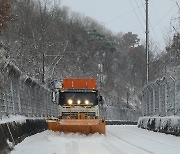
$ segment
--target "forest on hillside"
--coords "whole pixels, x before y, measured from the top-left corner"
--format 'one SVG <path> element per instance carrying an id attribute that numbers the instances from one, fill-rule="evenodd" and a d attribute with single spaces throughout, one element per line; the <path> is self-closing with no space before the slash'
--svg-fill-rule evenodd
<path id="1" fill-rule="evenodd" d="M 71 12 L 69 8 L 61 6 L 61 3 L 55 3 L 51 4 L 50 1 L 16 0 L 10 0 L 9 1 L 0 0 L 0 4 L 10 4 L 6 7 L 0 7 L 0 28 L 1 36 L 0 34 L 1 47 L 6 48 L 6 58 L 11 60 L 21 71 L 30 76 L 37 79 L 40 82 L 44 81 L 48 87 L 53 80 L 60 80 L 67 77 L 91 77 L 96 78 L 99 82 L 100 74 L 102 75 L 102 93 L 108 105 L 124 107 L 125 108 L 131 108 L 139 110 L 140 102 L 137 96 L 146 83 L 146 59 L 145 46 L 140 43 L 139 37 L 130 30 L 126 33 L 119 32 L 117 35 L 113 33 L 97 21 L 89 17 L 87 17 L 75 12 Z M 153 51 L 150 51 L 150 82 L 165 75 L 165 71 L 166 67 L 172 67 L 180 65 L 180 34 L 177 30 L 166 49 L 166 51 L 158 56 L 153 54 Z M 6 8 L 6 21 L 3 17 L 3 9 Z M 180 29 L 180 24 L 176 27 Z M 120 27 L 118 31 L 122 31 Z"/>

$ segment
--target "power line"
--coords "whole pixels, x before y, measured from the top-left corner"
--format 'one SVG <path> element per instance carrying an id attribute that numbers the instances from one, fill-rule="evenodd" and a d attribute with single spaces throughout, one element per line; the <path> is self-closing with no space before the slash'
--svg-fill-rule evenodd
<path id="1" fill-rule="evenodd" d="M 150 33 L 150 41 L 152 41 L 152 42 L 156 47 L 157 50 L 154 50 L 152 51 L 155 52 L 156 56 L 160 54 L 156 51 L 158 50 L 159 52 L 160 50 L 159 46 L 160 46 L 159 42 L 155 41 L 151 35 Z M 151 49 L 152 49 L 152 48 L 151 47 Z"/>
<path id="2" fill-rule="evenodd" d="M 158 39 L 156 34 L 154 30 L 150 21 L 149 21 L 151 29 L 150 31 L 152 31 L 156 39 L 159 46 L 161 46 Z"/>
<path id="3" fill-rule="evenodd" d="M 170 12 L 174 9 L 174 5 L 160 20 L 158 18 L 158 22 L 154 25 L 156 26 L 152 26 L 151 20 L 149 18 L 149 21 L 151 29 L 150 31 L 152 31 L 156 39 L 159 46 L 161 46 L 158 39 L 156 34 L 154 30 L 154 28 L 158 25 L 161 31 L 162 35 L 164 35 L 164 31 L 163 33 L 161 26 L 159 24 Z M 143 4 L 142 0 L 141 1 L 142 5 Z M 145 7 L 143 7 L 144 9 L 145 11 Z M 152 3 L 153 5 L 153 0 Z M 157 11 L 152 11 L 155 12 Z M 157 12 L 156 15 L 157 17 Z M 173 1 L 173 2 L 174 2 L 175 1 Z M 154 8 L 153 7 L 153 9 L 154 9 Z M 165 40 L 165 39 L 164 38 L 164 40 Z M 172 1 L 172 0 L 171 0 L 171 1 Z"/>
<path id="4" fill-rule="evenodd" d="M 160 20 L 155 24 L 153 28 L 154 28 L 167 16 L 174 8 L 173 6 Z"/>
<path id="5" fill-rule="evenodd" d="M 159 45 L 160 46 L 161 46 L 158 39 L 156 34 L 154 30 L 150 21 L 149 21 L 151 29 L 157 41 L 154 41 L 153 37 L 151 35 L 151 39 L 154 45 L 155 44 L 158 44 L 158 46 L 157 45 L 156 45 L 156 49 L 157 47 L 159 51 L 161 49 L 158 47 Z M 143 14 L 140 8 L 138 2 L 137 4 L 137 0 L 135 0 L 137 7 L 138 8 L 142 18 L 145 24 L 145 21 L 146 23 L 144 16 L 143 18 Z M 144 9 L 145 12 L 146 10 L 142 1 L 142 0 L 141 1 L 141 3 Z M 160 54 L 155 50 L 156 55 Z"/>
<path id="6" fill-rule="evenodd" d="M 107 24 L 109 24 L 118 19 L 125 16 L 130 13 L 134 11 L 134 9 L 132 9 L 128 11 L 117 17 L 107 22 Z M 136 11 L 138 8 L 135 8 Z M 142 5 L 138 6 L 141 7 L 141 6 Z"/>
<path id="7" fill-rule="evenodd" d="M 154 35 L 159 46 L 161 46 L 159 42 L 159 40 L 154 30 L 150 19 L 149 18 L 149 22 L 151 30 L 149 31 L 152 31 Z M 144 5 L 143 5 L 144 11 L 146 11 Z M 141 4 L 143 4 L 143 2 L 142 0 L 141 0 Z"/>
<path id="8" fill-rule="evenodd" d="M 156 43 L 154 42 L 156 41 L 152 40 L 154 43 L 155 44 L 157 43 L 160 47 L 159 41 L 155 32 L 153 29 L 152 25 L 150 21 L 150 18 L 149 20 L 150 26 L 153 33 L 157 41 Z M 144 17 L 143 16 L 143 15 L 140 8 L 139 7 L 138 2 L 137 4 L 137 0 L 135 0 L 136 4 L 138 8 L 142 18 L 145 24 L 145 22 L 146 22 Z M 143 3 L 142 0 L 141 0 L 141 4 L 142 4 L 145 11 L 146 11 Z M 155 50 L 156 54 L 158 54 L 157 51 L 156 52 Z"/>
<path id="9" fill-rule="evenodd" d="M 145 31 L 145 30 L 139 18 L 133 5 L 131 1 L 132 0 L 129 0 L 130 3 L 133 9 L 138 20 L 143 30 Z"/>
<path id="10" fill-rule="evenodd" d="M 147 73 L 146 71 L 147 75 L 146 77 L 147 79 L 147 86 L 149 82 L 149 23 L 148 20 L 149 22 L 148 18 L 149 14 L 148 16 L 149 11 L 148 6 L 149 5 L 148 0 L 146 0 L 146 69 Z"/>
<path id="11" fill-rule="evenodd" d="M 149 22 L 151 30 L 149 31 L 152 31 L 156 39 L 156 41 L 159 47 L 160 46 L 161 46 L 159 42 L 159 40 L 154 30 L 150 19 L 149 18 Z M 144 6 L 143 5 L 144 11 L 146 11 Z M 141 1 L 142 5 L 143 4 L 142 0 Z M 152 36 L 151 40 L 153 38 Z"/>
<path id="12" fill-rule="evenodd" d="M 142 14 L 141 10 L 137 2 L 137 0 L 135 0 L 137 6 L 142 18 L 145 24 L 145 19 Z"/>
<path id="13" fill-rule="evenodd" d="M 152 29 L 153 29 L 158 25 L 162 34 L 164 41 L 165 43 L 165 39 L 164 32 L 163 33 L 162 28 L 160 24 L 159 24 L 170 12 L 174 9 L 174 5 L 170 10 L 168 10 L 166 14 L 160 19 L 158 19 L 158 21 L 154 26 L 154 28 L 152 25 Z M 157 17 L 157 12 L 156 15 Z M 154 10 L 154 12 L 155 12 L 155 11 Z"/>
<path id="14" fill-rule="evenodd" d="M 149 20 L 149 21 L 151 29 L 152 30 L 155 37 L 159 46 L 161 46 L 159 43 L 159 41 L 155 32 L 152 26 L 150 19 Z M 140 13 L 142 18 L 143 18 L 143 19 L 145 23 L 145 20 L 140 9 L 139 7 L 139 9 Z M 137 7 L 138 5 L 137 0 L 135 0 Z M 144 5 L 143 7 L 146 12 Z M 141 1 L 142 5 L 143 4 L 142 0 Z"/>

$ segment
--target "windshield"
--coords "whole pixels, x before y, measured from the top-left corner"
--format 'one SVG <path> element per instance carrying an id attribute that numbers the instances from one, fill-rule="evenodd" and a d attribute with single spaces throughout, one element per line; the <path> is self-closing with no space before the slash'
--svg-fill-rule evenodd
<path id="1" fill-rule="evenodd" d="M 60 92 L 59 99 L 59 104 L 62 105 L 96 105 L 98 104 L 97 93 L 98 92 Z"/>

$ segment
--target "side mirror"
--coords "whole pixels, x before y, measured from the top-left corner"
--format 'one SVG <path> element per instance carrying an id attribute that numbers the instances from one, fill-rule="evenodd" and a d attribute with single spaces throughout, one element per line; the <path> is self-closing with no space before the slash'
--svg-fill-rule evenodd
<path id="1" fill-rule="evenodd" d="M 56 95 L 54 91 L 52 93 L 52 102 L 55 102 L 56 100 Z"/>
<path id="2" fill-rule="evenodd" d="M 103 97 L 101 96 L 99 96 L 99 103 L 102 104 L 103 104 Z"/>
<path id="3" fill-rule="evenodd" d="M 103 100 L 102 96 L 99 96 L 99 101 L 102 101 Z"/>
<path id="4" fill-rule="evenodd" d="M 54 91 L 52 91 L 52 102 L 55 104 L 57 104 L 56 99 L 57 99 L 56 96 L 56 92 Z"/>

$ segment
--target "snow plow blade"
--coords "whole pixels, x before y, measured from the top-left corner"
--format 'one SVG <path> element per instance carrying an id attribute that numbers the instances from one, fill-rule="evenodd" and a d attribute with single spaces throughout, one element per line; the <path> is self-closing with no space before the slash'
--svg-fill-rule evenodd
<path id="1" fill-rule="evenodd" d="M 48 125 L 48 129 L 53 131 L 57 131 L 67 133 L 71 133 L 69 132 L 76 133 L 81 133 L 86 135 L 91 134 L 97 133 L 106 135 L 105 126 L 105 121 L 104 121 L 97 119 L 62 119 L 57 121 L 53 120 L 47 120 Z"/>

